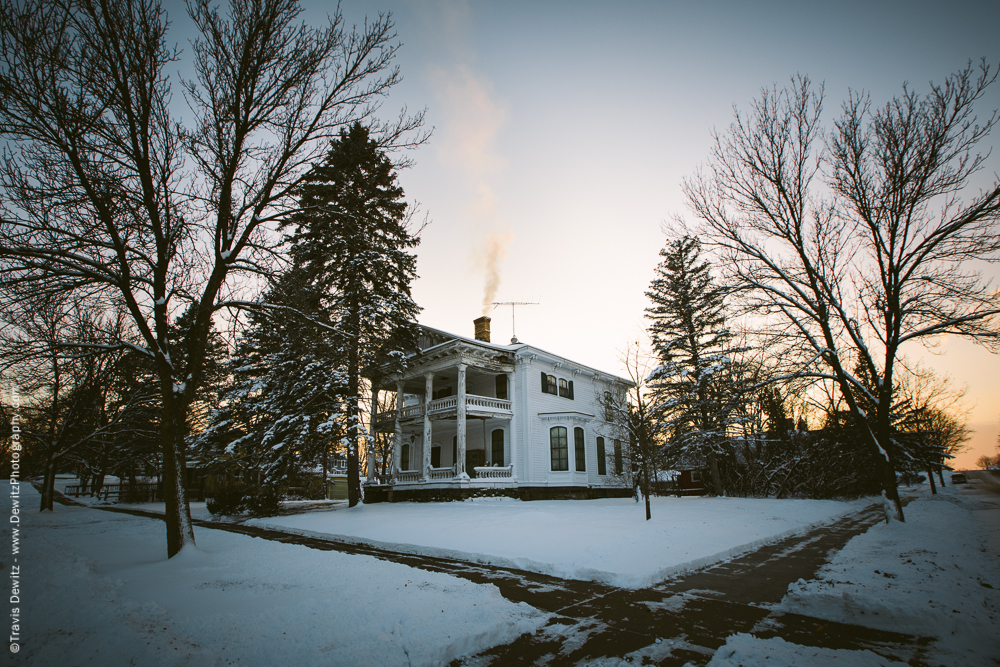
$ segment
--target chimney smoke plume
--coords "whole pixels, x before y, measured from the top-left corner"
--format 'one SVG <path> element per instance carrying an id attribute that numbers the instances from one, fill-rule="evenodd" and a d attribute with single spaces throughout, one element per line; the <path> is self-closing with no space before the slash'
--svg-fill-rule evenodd
<path id="1" fill-rule="evenodd" d="M 482 308 L 482 315 L 487 315 L 491 310 L 490 306 L 494 301 L 501 282 L 501 274 L 500 265 L 507 255 L 507 247 L 513 236 L 510 232 L 502 234 L 491 230 L 486 237 L 483 248 L 483 264 L 485 275 L 484 294 Z"/>

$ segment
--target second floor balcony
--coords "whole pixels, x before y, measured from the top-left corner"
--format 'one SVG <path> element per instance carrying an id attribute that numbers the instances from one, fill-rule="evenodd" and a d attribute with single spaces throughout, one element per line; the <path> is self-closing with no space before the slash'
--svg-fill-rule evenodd
<path id="1" fill-rule="evenodd" d="M 457 417 L 459 396 L 449 396 L 434 400 L 427 404 L 422 403 L 403 407 L 400 416 L 401 422 L 423 419 L 425 412 L 433 419 L 453 419 Z M 512 418 L 511 401 L 503 399 L 467 394 L 465 398 L 465 409 L 467 418 Z M 380 425 L 392 423 L 396 418 L 396 410 L 379 412 L 376 417 L 376 423 Z"/>

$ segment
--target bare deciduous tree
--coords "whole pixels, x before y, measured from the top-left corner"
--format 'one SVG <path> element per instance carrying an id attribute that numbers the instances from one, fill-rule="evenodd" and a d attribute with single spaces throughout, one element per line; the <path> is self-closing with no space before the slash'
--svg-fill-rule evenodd
<path id="1" fill-rule="evenodd" d="M 92 303 L 74 304 L 65 298 L 30 303 L 13 313 L 8 313 L 0 337 L 0 370 L 14 374 L 24 397 L 23 409 L 28 418 L 23 428 L 22 441 L 41 453 L 44 469 L 40 510 L 53 510 L 56 468 L 64 461 L 81 459 L 90 447 L 123 438 L 126 421 L 155 397 L 139 392 L 121 396 L 114 386 L 123 373 L 122 361 L 127 349 L 119 343 L 126 338 L 120 313 L 104 312 Z"/>
<path id="2" fill-rule="evenodd" d="M 186 130 L 171 116 L 172 92 L 168 69 L 181 55 L 167 44 L 168 21 L 158 0 L 29 0 L 4 4 L 0 13 L 0 132 L 8 143 L 0 169 L 3 198 L 0 213 L 0 294 L 4 303 L 52 293 L 103 294 L 123 301 L 143 342 L 135 348 L 155 361 L 163 409 L 162 436 L 168 556 L 195 542 L 182 480 L 185 467 L 183 423 L 201 377 L 212 318 L 220 309 L 240 304 L 233 292 L 241 277 L 268 272 L 276 240 L 272 228 L 295 208 L 291 193 L 342 125 L 363 119 L 386 147 L 402 147 L 422 121 L 420 115 L 381 125 L 373 118 L 380 100 L 400 78 L 391 63 L 398 47 L 390 17 L 381 15 L 358 30 L 346 28 L 339 12 L 318 29 L 298 22 L 301 9 L 294 0 L 232 0 L 225 14 L 207 0 L 191 0 L 187 8 L 200 34 L 192 46 L 195 80 L 184 82 L 184 92 L 195 119 Z M 195 304 L 193 323 L 182 340 L 183 362 L 171 358 L 167 341 L 171 318 Z"/>
<path id="3" fill-rule="evenodd" d="M 653 360 L 650 354 L 644 352 L 639 342 L 632 342 L 620 354 L 620 359 L 627 373 L 632 386 L 617 385 L 606 391 L 600 403 L 605 412 L 605 420 L 609 425 L 608 436 L 621 447 L 621 451 L 616 450 L 613 454 L 615 458 L 614 476 L 631 484 L 633 490 L 643 494 L 647 521 L 651 518 L 650 498 L 662 457 L 660 442 L 656 437 L 657 427 L 654 400 L 646 379 L 652 370 Z"/>
<path id="4" fill-rule="evenodd" d="M 996 347 L 999 339 L 995 315 L 1000 311 L 1000 296 L 966 263 L 970 260 L 997 261 L 1000 248 L 1000 181 L 973 195 L 967 191 L 971 178 L 984 167 L 984 156 L 975 152 L 997 120 L 996 112 L 979 125 L 973 107 L 997 77 L 984 62 L 977 71 L 971 64 L 922 97 L 904 87 L 902 94 L 879 109 L 865 95 L 851 94 L 828 138 L 819 125 L 824 91 L 813 91 L 808 78 L 798 77 L 788 89 L 765 89 L 748 114 L 737 114 L 727 133 L 716 135 L 708 166 L 683 184 L 690 208 L 703 224 L 704 237 L 723 257 L 731 280 L 744 287 L 744 303 L 804 351 L 803 373 L 835 382 L 869 444 L 882 454 L 884 491 L 898 519 L 903 520 L 890 453 L 895 365 L 903 345 L 933 336 L 956 333 Z M 860 368 L 874 383 L 855 376 Z M 864 409 L 865 403 L 875 406 L 874 415 Z"/>

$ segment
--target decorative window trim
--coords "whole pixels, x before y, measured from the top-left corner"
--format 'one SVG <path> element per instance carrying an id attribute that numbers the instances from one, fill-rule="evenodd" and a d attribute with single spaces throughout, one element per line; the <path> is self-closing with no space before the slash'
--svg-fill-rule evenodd
<path id="1" fill-rule="evenodd" d="M 574 411 L 559 411 L 561 412 L 538 413 L 538 418 L 542 421 L 550 422 L 555 421 L 562 423 L 569 422 L 572 424 L 581 424 L 585 425 L 594 419 L 594 415 L 586 413 Z"/>

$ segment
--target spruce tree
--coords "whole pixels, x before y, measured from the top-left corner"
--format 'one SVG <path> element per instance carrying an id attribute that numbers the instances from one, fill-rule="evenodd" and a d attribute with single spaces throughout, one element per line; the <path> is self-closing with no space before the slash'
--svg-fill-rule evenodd
<path id="1" fill-rule="evenodd" d="M 646 309 L 652 343 L 660 364 L 650 376 L 660 427 L 667 432 L 671 450 L 677 455 L 695 459 L 706 459 L 710 469 L 714 491 L 719 496 L 724 491 L 719 470 L 719 458 L 722 453 L 732 411 L 734 391 L 730 376 L 732 335 L 725 325 L 723 289 L 713 283 L 709 264 L 700 258 L 700 241 L 689 236 L 669 240 L 660 253 L 661 259 L 647 295 L 652 305 Z"/>
<path id="2" fill-rule="evenodd" d="M 293 269 L 282 275 L 275 286 L 261 297 L 261 308 L 253 310 L 249 324 L 228 363 L 230 383 L 220 396 L 219 407 L 212 413 L 210 425 L 194 439 L 196 451 L 208 469 L 243 481 L 253 498 L 276 498 L 278 487 L 306 469 L 313 469 L 324 461 L 339 433 L 343 415 L 343 394 L 347 381 L 340 359 L 340 351 L 330 327 L 328 312 L 320 305 L 320 296 L 301 280 L 301 274 Z"/>
<path id="3" fill-rule="evenodd" d="M 416 346 L 415 318 L 419 310 L 410 294 L 410 284 L 415 277 L 416 256 L 410 252 L 420 241 L 409 229 L 409 210 L 391 160 L 361 124 L 356 122 L 333 140 L 325 161 L 311 169 L 300 188 L 300 212 L 290 220 L 295 232 L 290 236 L 292 264 L 323 297 L 324 307 L 329 309 L 346 377 L 345 406 L 349 504 L 354 507 L 360 499 L 359 445 L 369 440 L 359 416 L 364 379 L 387 365 L 401 364 L 405 354 Z"/>

